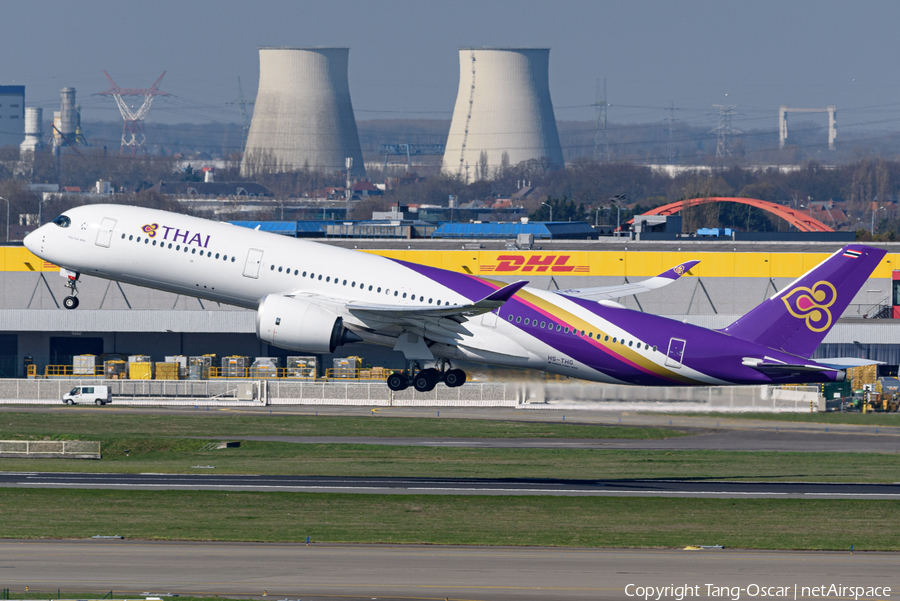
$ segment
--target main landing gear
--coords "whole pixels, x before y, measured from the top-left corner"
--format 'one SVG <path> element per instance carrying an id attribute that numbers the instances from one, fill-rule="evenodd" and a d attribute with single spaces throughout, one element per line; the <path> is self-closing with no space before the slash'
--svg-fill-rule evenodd
<path id="1" fill-rule="evenodd" d="M 462 386 L 466 380 L 466 373 L 459 369 L 443 369 L 449 366 L 448 362 L 442 360 L 437 364 L 441 369 L 432 368 L 422 369 L 418 361 L 409 361 L 406 369 L 401 373 L 393 373 L 387 379 L 387 385 L 393 391 L 400 391 L 412 386 L 419 392 L 427 392 L 433 390 L 438 383 L 442 381 L 449 387 L 455 387 Z"/>
<path id="2" fill-rule="evenodd" d="M 79 275 L 77 272 L 68 272 L 67 281 L 65 287 L 70 289 L 73 293 L 69 296 L 66 296 L 63 301 L 64 307 L 69 310 L 76 309 L 79 305 L 77 286 Z"/>

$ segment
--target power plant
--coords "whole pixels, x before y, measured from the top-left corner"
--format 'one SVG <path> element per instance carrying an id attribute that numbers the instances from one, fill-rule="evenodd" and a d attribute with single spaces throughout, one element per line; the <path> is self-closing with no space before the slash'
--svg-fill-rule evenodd
<path id="1" fill-rule="evenodd" d="M 39 152 L 44 149 L 43 134 L 43 126 L 42 121 L 43 109 L 38 107 L 27 107 L 25 110 L 25 128 L 24 130 L 25 138 L 20 147 L 20 154 Z"/>
<path id="2" fill-rule="evenodd" d="M 259 87 L 240 174 L 246 177 L 262 171 L 289 171 L 307 168 L 326 172 L 349 171 L 348 176 L 365 177 L 365 169 L 349 90 L 348 71 L 349 48 L 292 48 L 260 47 L 259 51 L 260 63 Z"/>
<path id="3" fill-rule="evenodd" d="M 441 169 L 449 175 L 459 175 L 470 181 L 487 178 L 500 165 L 514 165 L 532 159 L 547 159 L 552 166 L 564 167 L 564 161 L 549 89 L 549 49 L 527 48 L 461 48 L 459 52 L 460 66 L 459 88 Z"/>

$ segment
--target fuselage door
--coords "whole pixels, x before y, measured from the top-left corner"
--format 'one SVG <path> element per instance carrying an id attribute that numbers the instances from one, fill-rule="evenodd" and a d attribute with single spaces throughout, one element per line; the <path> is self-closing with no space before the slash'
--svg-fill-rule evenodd
<path id="1" fill-rule="evenodd" d="M 117 221 L 115 219 L 107 218 L 103 218 L 101 222 L 96 241 L 96 245 L 108 248 L 110 245 L 113 231 Z"/>
<path id="2" fill-rule="evenodd" d="M 671 338 L 668 349 L 665 365 L 669 367 L 677 368 L 681 368 L 686 342 L 684 339 Z"/>
<path id="3" fill-rule="evenodd" d="M 244 276 L 250 278 L 258 279 L 262 258 L 264 254 L 262 250 L 251 248 L 248 253 L 243 273 Z"/>

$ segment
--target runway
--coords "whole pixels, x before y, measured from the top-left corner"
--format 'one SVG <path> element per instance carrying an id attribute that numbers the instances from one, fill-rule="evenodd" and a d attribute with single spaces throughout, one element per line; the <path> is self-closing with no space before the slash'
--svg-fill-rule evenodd
<path id="1" fill-rule="evenodd" d="M 189 490 L 387 494 L 454 495 L 508 495 L 686 497 L 709 498 L 880 499 L 900 499 L 900 484 L 744 482 L 694 480 L 584 480 L 429 478 L 373 478 L 192 474 L 120 474 L 25 472 L 0 472 L 0 487 L 33 488 L 136 490 Z"/>
<path id="2" fill-rule="evenodd" d="M 742 600 L 759 587 L 785 587 L 793 598 L 793 586 L 842 586 L 893 587 L 889 594 L 897 596 L 899 553 L 808 552 L 641 550 L 551 548 L 402 546 L 381 545 L 282 544 L 120 541 L 27 541 L 1 540 L 0 545 L 0 577 L 13 594 L 27 585 L 34 591 L 92 591 L 134 595 L 144 592 L 202 596 L 225 595 L 259 598 L 302 600 L 434 600 L 505 601 L 609 599 L 628 599 L 637 587 L 692 586 L 700 594 L 689 598 L 739 598 L 732 595 L 710 594 L 707 586 L 737 588 Z M 888 600 L 889 595 L 859 597 Z M 671 593 L 660 598 L 675 601 Z"/>

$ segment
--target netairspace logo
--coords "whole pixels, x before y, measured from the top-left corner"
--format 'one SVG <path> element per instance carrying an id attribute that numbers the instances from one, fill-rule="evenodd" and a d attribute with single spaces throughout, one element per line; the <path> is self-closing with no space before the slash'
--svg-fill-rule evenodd
<path id="1" fill-rule="evenodd" d="M 630 584 L 625 587 L 625 594 L 629 597 L 658 601 L 667 600 L 681 601 L 694 597 L 729 599 L 735 601 L 745 598 L 824 599 L 828 598 L 851 599 L 880 599 L 891 598 L 892 587 L 846 586 L 839 584 L 812 586 L 803 586 L 795 584 L 785 586 L 752 584 L 743 587 L 737 586 L 732 587 L 706 583 L 702 585 L 672 585 L 661 587 Z"/>

